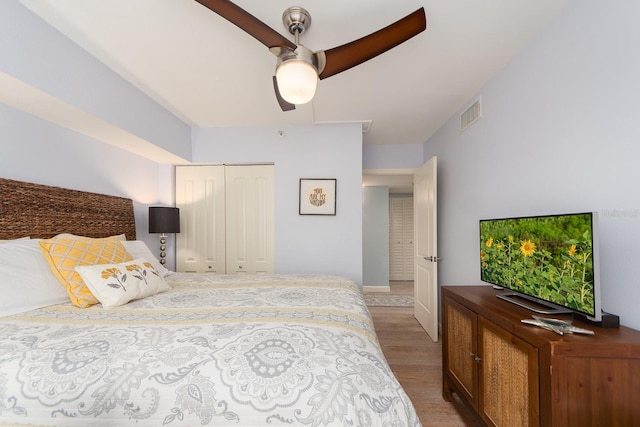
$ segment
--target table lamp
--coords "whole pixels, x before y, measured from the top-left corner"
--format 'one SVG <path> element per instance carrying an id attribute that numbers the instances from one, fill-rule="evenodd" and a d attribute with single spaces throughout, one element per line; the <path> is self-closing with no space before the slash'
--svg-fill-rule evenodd
<path id="1" fill-rule="evenodd" d="M 149 233 L 160 233 L 160 262 L 163 266 L 166 262 L 166 243 L 167 233 L 179 233 L 180 229 L 179 208 L 173 207 L 149 207 Z"/>

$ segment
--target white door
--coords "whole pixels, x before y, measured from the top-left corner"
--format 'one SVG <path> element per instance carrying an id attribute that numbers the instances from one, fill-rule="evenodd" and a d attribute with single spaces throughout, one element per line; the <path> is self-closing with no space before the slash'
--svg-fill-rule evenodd
<path id="1" fill-rule="evenodd" d="M 181 233 L 176 234 L 176 270 L 180 272 L 196 272 L 225 273 L 225 188 L 224 165 L 204 165 L 202 166 L 176 166 L 176 205 L 180 210 Z"/>
<path id="2" fill-rule="evenodd" d="M 225 167 L 226 199 L 226 274 L 241 273 L 274 273 L 275 248 L 274 227 L 274 165 L 235 166 L 231 165 Z"/>
<path id="3" fill-rule="evenodd" d="M 414 314 L 416 318 L 434 342 L 438 341 L 438 314 L 437 249 L 437 158 L 433 157 L 418 169 L 414 174 L 414 209 L 415 247 Z"/>

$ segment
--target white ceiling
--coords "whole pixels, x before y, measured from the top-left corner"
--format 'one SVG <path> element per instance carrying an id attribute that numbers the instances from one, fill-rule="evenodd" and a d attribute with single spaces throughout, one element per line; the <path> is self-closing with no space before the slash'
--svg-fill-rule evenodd
<path id="1" fill-rule="evenodd" d="M 427 30 L 405 43 L 368 62 L 320 82 L 314 101 L 289 112 L 282 112 L 275 99 L 272 82 L 276 59 L 262 44 L 193 0 L 19 0 L 25 5 L 188 124 L 201 127 L 300 125 L 329 122 L 371 122 L 368 132 L 363 135 L 365 144 L 423 143 L 447 120 L 463 108 L 487 81 L 515 55 L 527 42 L 559 12 L 568 0 L 355 0 L 347 1 L 325 0 L 235 0 L 237 4 L 282 34 L 286 34 L 281 19 L 282 12 L 292 4 L 306 8 L 312 16 L 312 25 L 300 41 L 312 50 L 328 49 L 349 42 L 379 29 L 424 6 L 427 17 Z"/>

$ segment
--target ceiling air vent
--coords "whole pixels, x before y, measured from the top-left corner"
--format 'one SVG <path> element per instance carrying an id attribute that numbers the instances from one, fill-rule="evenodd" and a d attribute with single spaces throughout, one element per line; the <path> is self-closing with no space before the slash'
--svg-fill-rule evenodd
<path id="1" fill-rule="evenodd" d="M 481 98 L 479 98 L 469 106 L 460 116 L 460 132 L 465 130 L 482 117 Z"/>

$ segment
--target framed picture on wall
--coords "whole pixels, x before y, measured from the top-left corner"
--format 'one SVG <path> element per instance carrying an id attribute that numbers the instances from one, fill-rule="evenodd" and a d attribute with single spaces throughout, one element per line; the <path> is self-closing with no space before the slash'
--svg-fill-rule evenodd
<path id="1" fill-rule="evenodd" d="M 336 179 L 315 179 L 301 178 L 299 188 L 299 215 L 336 215 Z"/>

